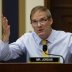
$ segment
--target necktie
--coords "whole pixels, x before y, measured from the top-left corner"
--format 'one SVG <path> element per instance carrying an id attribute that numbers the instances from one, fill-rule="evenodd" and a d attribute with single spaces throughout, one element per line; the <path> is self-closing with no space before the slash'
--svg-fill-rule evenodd
<path id="1" fill-rule="evenodd" d="M 48 51 L 47 44 L 47 40 L 42 40 L 43 49 L 42 56 L 43 57 L 48 57 Z"/>

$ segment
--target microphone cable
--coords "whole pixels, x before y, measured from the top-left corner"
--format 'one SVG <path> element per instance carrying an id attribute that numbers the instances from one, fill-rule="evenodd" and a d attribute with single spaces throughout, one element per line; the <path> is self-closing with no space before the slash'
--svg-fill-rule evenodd
<path id="1" fill-rule="evenodd" d="M 43 52 L 47 55 L 59 56 L 60 57 L 63 59 L 63 63 L 64 65 L 65 61 L 63 57 L 64 56 L 54 54 L 50 54 L 46 53 L 47 49 L 47 45 L 43 45 Z"/>

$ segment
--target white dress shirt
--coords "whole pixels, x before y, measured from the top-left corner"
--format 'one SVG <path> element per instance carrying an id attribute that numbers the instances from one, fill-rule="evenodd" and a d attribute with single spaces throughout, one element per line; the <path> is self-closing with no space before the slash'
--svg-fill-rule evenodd
<path id="1" fill-rule="evenodd" d="M 4 61 L 11 59 L 15 59 L 24 52 L 26 53 L 27 51 L 27 62 L 29 59 L 29 57 L 42 57 L 42 53 L 43 51 L 41 42 L 41 38 L 34 32 L 30 32 L 32 33 L 26 33 L 17 40 L 17 41 L 10 44 L 6 43 L 8 42 L 2 42 L 4 41 L 0 40 L 0 60 L 6 60 Z M 52 30 L 52 31 L 51 35 L 47 38 L 48 42 L 47 47 L 48 45 L 48 53 L 50 54 L 61 55 L 64 59 L 66 64 L 67 63 L 69 62 L 69 59 L 72 53 L 72 34 L 68 32 L 60 31 Z"/>

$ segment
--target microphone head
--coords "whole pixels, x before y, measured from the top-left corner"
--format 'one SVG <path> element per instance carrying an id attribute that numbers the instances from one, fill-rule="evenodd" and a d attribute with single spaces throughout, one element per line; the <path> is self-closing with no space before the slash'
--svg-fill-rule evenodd
<path id="1" fill-rule="evenodd" d="M 47 45 L 43 45 L 43 51 L 46 52 L 47 50 Z"/>

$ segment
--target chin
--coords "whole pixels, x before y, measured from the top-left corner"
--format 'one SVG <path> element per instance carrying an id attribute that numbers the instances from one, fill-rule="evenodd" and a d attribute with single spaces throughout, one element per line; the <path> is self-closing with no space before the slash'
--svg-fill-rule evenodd
<path id="1" fill-rule="evenodd" d="M 42 38 L 45 34 L 44 32 L 40 32 L 42 33 L 38 33 L 38 36 Z"/>

